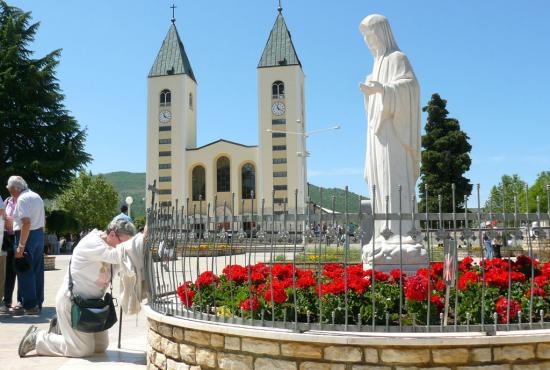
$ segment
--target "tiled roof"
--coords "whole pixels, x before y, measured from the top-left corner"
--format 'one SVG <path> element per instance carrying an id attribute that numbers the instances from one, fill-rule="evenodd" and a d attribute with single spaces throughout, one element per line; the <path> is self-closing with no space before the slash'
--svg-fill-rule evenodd
<path id="1" fill-rule="evenodd" d="M 176 28 L 175 23 L 172 23 L 164 40 L 162 46 L 150 71 L 148 76 L 151 77 L 172 75 L 181 74 L 186 74 L 196 82 L 191 66 L 183 45 Z"/>
<path id="2" fill-rule="evenodd" d="M 263 52 L 257 68 L 295 65 L 301 65 L 300 61 L 297 55 L 284 19 L 280 11 L 272 29 L 270 35 Z"/>

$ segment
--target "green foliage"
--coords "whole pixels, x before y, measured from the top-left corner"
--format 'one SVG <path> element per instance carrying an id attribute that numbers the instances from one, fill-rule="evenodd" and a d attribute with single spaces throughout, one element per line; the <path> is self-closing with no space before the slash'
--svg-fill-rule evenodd
<path id="1" fill-rule="evenodd" d="M 79 177 L 74 179 L 68 187 L 58 198 L 58 204 L 60 208 L 66 211 L 77 219 L 82 229 L 98 228 L 103 229 L 117 213 L 117 194 L 112 185 L 107 182 L 102 176 L 93 176 L 82 171 Z"/>
<path id="2" fill-rule="evenodd" d="M 145 216 L 139 216 L 137 217 L 133 217 L 133 222 L 137 230 L 138 229 L 142 228 L 145 226 L 146 222 Z"/>
<path id="3" fill-rule="evenodd" d="M 145 202 L 145 198 L 146 180 L 145 173 L 134 173 L 122 171 L 114 172 L 102 174 L 106 181 L 113 185 L 114 188 L 118 194 L 118 198 L 119 206 L 125 203 L 126 196 L 131 196 L 134 201 L 131 207 L 131 217 L 134 219 L 140 216 L 145 216 L 145 211 L 146 207 Z"/>
<path id="4" fill-rule="evenodd" d="M 456 185 L 456 205 L 458 211 L 463 207 L 464 197 L 470 195 L 472 188 L 469 179 L 463 176 L 465 172 L 469 170 L 471 164 L 470 153 L 472 147 L 468 142 L 469 137 L 461 130 L 459 121 L 453 118 L 447 118 L 448 112 L 446 108 L 447 101 L 443 99 L 437 93 L 432 95 L 431 99 L 423 109 L 428 115 L 425 128 L 426 134 L 422 136 L 421 181 L 419 186 L 420 190 L 420 211 L 424 212 L 426 208 L 426 186 L 428 190 L 428 211 L 433 212 L 438 212 L 438 195 L 442 195 L 442 212 L 452 212 L 452 184 Z"/>
<path id="5" fill-rule="evenodd" d="M 72 215 L 63 210 L 55 210 L 48 213 L 46 219 L 46 228 L 48 232 L 52 232 L 58 235 L 69 233 L 76 233 L 80 230 L 78 222 Z"/>
<path id="6" fill-rule="evenodd" d="M 18 174 L 25 178 L 31 188 L 45 198 L 52 198 L 71 181 L 77 171 L 90 161 L 90 157 L 84 150 L 86 134 L 66 109 L 63 103 L 64 97 L 56 77 L 55 70 L 59 62 L 60 50 L 55 50 L 43 57 L 35 59 L 29 46 L 34 40 L 39 24 L 35 23 L 31 24 L 31 14 L 18 8 L 9 6 L 5 1 L 0 0 L 0 139 L 0 184 L 4 185 L 10 175 Z M 7 192 L 2 185 L 2 193 Z"/>
<path id="7" fill-rule="evenodd" d="M 501 213 L 503 212 L 510 213 L 515 212 L 515 197 L 517 197 L 517 212 L 525 212 L 525 187 L 526 183 L 516 174 L 511 176 L 503 175 L 498 185 L 492 187 L 490 195 L 485 204 L 485 212 Z"/>
<path id="8" fill-rule="evenodd" d="M 540 212 L 548 212 L 548 208 L 550 193 L 548 188 L 550 185 L 550 171 L 544 171 L 539 173 L 537 178 L 534 184 L 530 187 L 529 192 L 529 212 L 537 212 L 537 196 L 540 200 Z"/>
<path id="9" fill-rule="evenodd" d="M 308 184 L 308 189 L 310 201 L 325 208 L 333 209 L 337 212 L 345 213 L 346 205 L 345 198 L 346 194 L 345 190 L 336 188 L 322 188 L 312 184 Z M 359 210 L 360 199 L 365 200 L 367 199 L 367 197 L 348 191 L 348 205 L 347 209 L 349 213 L 357 213 Z M 321 188 L 322 190 L 322 203 L 321 200 Z M 335 198 L 333 207 L 333 197 Z"/>

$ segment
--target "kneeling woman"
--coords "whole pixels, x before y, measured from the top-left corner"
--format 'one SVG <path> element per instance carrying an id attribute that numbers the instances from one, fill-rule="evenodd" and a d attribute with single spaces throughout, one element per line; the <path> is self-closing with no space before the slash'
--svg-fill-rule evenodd
<path id="1" fill-rule="evenodd" d="M 118 265 L 120 260 L 120 252 L 117 248 L 118 244 L 126 241 L 135 235 L 136 230 L 133 224 L 124 220 L 117 220 L 110 223 L 105 232 L 94 230 L 81 240 L 73 253 L 69 267 L 73 283 L 73 295 L 88 299 L 103 298 L 107 288 L 110 284 L 113 265 Z M 71 295 L 69 289 L 69 270 L 56 296 L 56 310 L 60 335 L 40 330 L 35 326 L 31 326 L 19 345 L 19 355 L 23 357 L 35 348 L 38 355 L 51 356 L 84 357 L 97 353 L 104 352 L 108 346 L 108 330 L 96 333 L 85 333 L 72 328 L 71 321 Z"/>

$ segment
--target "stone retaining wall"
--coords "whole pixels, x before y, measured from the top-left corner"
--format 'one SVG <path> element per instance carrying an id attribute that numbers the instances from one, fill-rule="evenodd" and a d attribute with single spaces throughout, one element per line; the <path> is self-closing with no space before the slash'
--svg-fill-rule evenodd
<path id="1" fill-rule="evenodd" d="M 376 338 L 370 337 L 368 345 L 360 344 L 361 339 L 349 340 L 353 344 L 343 345 L 329 342 L 326 337 L 316 342 L 304 342 L 297 340 L 288 340 L 288 336 L 276 331 L 271 331 L 272 338 L 265 338 L 269 329 L 253 327 L 251 331 L 262 331 L 262 338 L 228 333 L 227 326 L 204 323 L 205 330 L 197 330 L 196 325 L 192 330 L 184 324 L 189 321 L 170 318 L 171 323 L 162 322 L 156 315 L 149 315 L 148 347 L 147 356 L 148 369 L 187 370 L 213 369 L 250 370 L 368 370 L 421 370 L 425 369 L 440 370 L 521 370 L 550 369 L 550 332 L 546 335 L 538 333 L 537 338 L 530 338 L 510 336 L 508 343 L 500 337 L 498 341 L 488 339 L 486 344 L 474 343 L 479 341 L 471 341 L 475 345 L 461 344 L 453 344 L 454 338 L 438 338 L 430 337 L 426 340 L 411 341 L 410 337 L 405 340 L 395 337 L 389 340 L 379 340 L 380 344 L 376 344 Z M 437 345 L 421 343 L 435 340 Z M 469 342 L 461 337 L 460 343 Z M 175 325 L 174 321 L 181 321 L 181 325 Z M 291 333 L 294 338 L 300 335 Z"/>

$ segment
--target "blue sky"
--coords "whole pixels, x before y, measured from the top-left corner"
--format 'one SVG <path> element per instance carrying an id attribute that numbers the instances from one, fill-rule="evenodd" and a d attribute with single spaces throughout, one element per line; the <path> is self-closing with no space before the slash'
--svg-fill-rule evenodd
<path id="1" fill-rule="evenodd" d="M 306 107 L 308 128 L 312 130 L 340 124 L 341 130 L 310 137 L 308 144 L 311 155 L 308 165 L 309 182 L 326 187 L 349 185 L 352 191 L 369 194 L 362 177 L 365 150 L 366 120 L 358 84 L 372 70 L 372 58 L 358 31 L 358 24 L 367 14 L 378 13 L 388 16 L 399 46 L 409 57 L 420 83 L 423 105 L 435 91 L 448 101 L 450 116 L 458 119 L 471 140 L 473 164 L 467 175 L 473 183 L 481 183 L 483 200 L 502 174 L 517 173 L 531 184 L 539 171 L 550 170 L 550 61 L 550 4 L 545 0 L 516 1 L 354 0 L 335 2 L 308 0 L 283 1 L 284 15 L 306 75 Z M 56 48 L 63 49 L 58 75 L 66 97 L 66 106 L 88 131 L 87 150 L 94 158 L 89 167 L 94 173 L 122 170 L 145 171 L 146 77 L 170 24 L 172 1 L 119 0 L 115 1 L 15 0 L 8 3 L 32 12 L 35 20 L 42 23 L 32 48 L 40 56 Z M 177 26 L 184 43 L 198 82 L 198 145 L 222 138 L 247 144 L 257 144 L 257 98 L 256 67 L 276 16 L 277 2 L 272 0 L 193 1 L 176 0 Z"/>

